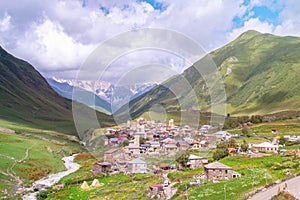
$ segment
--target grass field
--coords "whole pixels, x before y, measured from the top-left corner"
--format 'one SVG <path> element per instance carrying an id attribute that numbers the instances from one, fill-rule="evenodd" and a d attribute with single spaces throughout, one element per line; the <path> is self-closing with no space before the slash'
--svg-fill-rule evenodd
<path id="1" fill-rule="evenodd" d="M 14 123 L 0 119 L 0 127 L 8 128 L 16 131 L 16 134 L 10 133 L 0 132 L 0 196 L 3 196 L 5 188 L 8 193 L 13 193 L 17 187 L 20 187 L 20 183 L 16 177 L 19 177 L 23 186 L 27 187 L 31 186 L 32 182 L 52 173 L 56 173 L 65 169 L 61 158 L 74 153 L 83 151 L 83 148 L 76 142 L 66 139 L 72 136 L 61 137 L 63 134 L 56 132 L 38 129 L 29 127 L 22 124 Z M 42 136 L 45 140 L 35 138 L 35 136 Z M 50 139 L 53 141 L 57 141 L 57 144 L 46 140 Z M 30 135 L 23 135 L 24 132 Z"/>
<path id="2" fill-rule="evenodd" d="M 293 119 L 295 120 L 278 121 L 256 124 L 250 127 L 249 128 L 251 132 L 252 133 L 256 135 L 261 135 L 269 137 L 274 137 L 278 135 L 300 135 L 300 123 L 299 119 Z M 231 133 L 239 133 L 239 135 L 242 131 L 242 129 L 233 129 L 228 131 Z M 278 133 L 277 134 L 273 134 L 272 131 L 273 130 L 277 130 Z"/>
<path id="3" fill-rule="evenodd" d="M 78 146 L 78 143 L 71 142 L 70 140 L 72 140 L 76 137 L 68 135 L 67 135 L 63 133 L 55 131 L 45 129 L 41 129 L 36 127 L 31 126 L 27 124 L 17 122 L 7 121 L 9 120 L 0 119 L 0 127 L 2 127 L 14 130 L 15 131 L 18 133 L 28 133 L 42 136 L 47 138 L 56 140 L 62 142 L 67 142 L 69 145 Z"/>
<path id="4" fill-rule="evenodd" d="M 77 184 L 70 185 L 60 190 L 50 190 L 47 199 L 83 199 L 81 200 L 90 199 L 116 199 L 120 200 L 127 199 L 146 199 L 146 194 L 147 196 L 149 186 L 158 183 L 162 183 L 159 177 L 152 174 L 136 174 L 132 177 L 126 175 L 120 174 L 116 174 L 118 175 L 114 175 L 107 177 L 96 177 L 101 183 L 105 184 L 99 188 L 93 189 L 86 191 L 82 191 L 80 188 L 81 181 Z M 92 180 L 88 180 L 89 186 L 92 182 Z"/>
<path id="5" fill-rule="evenodd" d="M 279 155 L 273 155 L 268 157 L 256 158 L 251 159 L 243 156 L 231 156 L 219 161 L 234 168 L 233 169 L 237 171 L 243 175 L 240 178 L 228 180 L 229 181 L 221 181 L 218 183 L 208 183 L 202 186 L 198 187 L 188 187 L 188 199 L 204 199 L 217 200 L 225 198 L 224 187 L 226 187 L 226 195 L 227 199 L 237 199 L 242 198 L 245 194 L 249 192 L 254 188 L 258 188 L 264 185 L 269 184 L 277 180 L 281 179 L 286 178 L 285 172 L 289 171 L 293 173 L 299 172 L 299 161 L 300 160 L 288 157 L 283 157 Z M 186 199 L 185 193 L 186 187 L 183 183 L 179 188 L 177 195 L 172 198 L 175 199 Z M 171 174 L 174 175 L 176 176 L 178 174 Z"/>

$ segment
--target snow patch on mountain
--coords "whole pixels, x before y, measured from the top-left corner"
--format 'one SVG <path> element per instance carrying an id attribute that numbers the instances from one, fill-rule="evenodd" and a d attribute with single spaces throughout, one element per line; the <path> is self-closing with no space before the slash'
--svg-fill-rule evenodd
<path id="1" fill-rule="evenodd" d="M 137 97 L 143 94 L 151 89 L 157 85 L 159 84 L 155 82 L 138 83 L 133 85 L 115 85 L 111 83 L 107 82 L 99 81 L 79 80 L 73 79 L 61 79 L 56 77 L 52 77 L 51 79 L 59 83 L 64 83 L 69 85 L 73 87 L 77 87 L 93 93 L 100 97 L 106 101 L 113 104 L 114 107 L 117 108 L 123 105 L 128 101 Z"/>

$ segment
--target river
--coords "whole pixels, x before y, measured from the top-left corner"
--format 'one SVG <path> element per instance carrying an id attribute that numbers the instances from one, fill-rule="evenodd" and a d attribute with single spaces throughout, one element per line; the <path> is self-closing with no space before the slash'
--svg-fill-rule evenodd
<path id="1" fill-rule="evenodd" d="M 32 190 L 38 186 L 42 186 L 43 188 L 47 188 L 52 186 L 56 183 L 62 178 L 76 171 L 80 168 L 80 165 L 74 162 L 74 159 L 77 154 L 74 154 L 74 155 L 67 157 L 62 158 L 63 161 L 66 168 L 66 170 L 55 174 L 51 174 L 39 180 L 35 181 L 32 185 Z M 36 196 L 38 192 L 38 191 L 36 192 L 28 193 L 21 198 L 24 200 L 36 200 Z"/>

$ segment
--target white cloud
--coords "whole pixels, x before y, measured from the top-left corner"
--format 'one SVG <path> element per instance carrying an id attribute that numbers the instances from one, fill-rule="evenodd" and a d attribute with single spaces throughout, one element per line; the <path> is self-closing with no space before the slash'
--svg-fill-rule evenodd
<path id="1" fill-rule="evenodd" d="M 300 2 L 291 0 L 281 1 L 277 4 L 285 5 L 280 15 L 280 24 L 276 26 L 270 23 L 261 21 L 257 18 L 253 18 L 253 13 L 249 12 L 253 6 L 260 6 L 265 5 L 273 9 L 278 7 L 266 0 L 253 0 L 246 6 L 242 4 L 244 0 L 201 0 L 193 1 L 171 0 L 157 0 L 166 6 L 166 10 L 158 10 L 148 3 L 139 1 L 121 0 L 88 0 L 83 7 L 81 1 L 54 0 L 27 0 L 21 1 L 11 0 L 0 2 L 0 11 L 5 14 L 0 20 L 0 39 L 1 45 L 12 53 L 30 62 L 46 76 L 57 74 L 61 76 L 68 76 L 76 71 L 92 50 L 100 43 L 125 31 L 148 27 L 169 29 L 183 33 L 200 44 L 207 52 L 223 45 L 247 30 L 254 29 L 259 31 L 284 35 L 300 35 Z M 236 15 L 244 20 L 243 26 L 232 30 L 233 19 Z M 108 12 L 101 10 L 100 5 L 106 8 Z"/>
<path id="2" fill-rule="evenodd" d="M 275 34 L 284 35 L 292 35 L 299 36 L 300 34 L 300 11 L 299 13 L 300 7 L 300 2 L 298 1 L 288 0 L 281 2 L 285 4 L 285 6 L 279 17 L 282 22 L 281 24 L 277 26 L 274 32 Z"/>
<path id="3" fill-rule="evenodd" d="M 65 33 L 62 26 L 47 19 L 43 23 L 39 24 L 33 24 L 28 32 L 26 32 L 24 37 L 17 42 L 16 49 L 17 53 L 23 57 L 30 57 L 34 64 L 38 65 L 41 71 L 64 70 L 78 68 L 85 58 L 94 50 L 95 46 L 93 45 L 84 45 L 76 41 Z"/>
<path id="4" fill-rule="evenodd" d="M 0 32 L 4 32 L 9 30 L 11 25 L 10 23 L 11 17 L 11 16 L 6 13 L 5 14 L 3 18 L 4 19 L 0 19 Z"/>
<path id="5" fill-rule="evenodd" d="M 54 70 L 59 71 L 78 68 L 80 64 L 84 61 L 89 52 L 98 44 L 122 32 L 138 28 L 149 27 L 155 27 L 171 29 L 187 35 L 209 50 L 217 46 L 226 39 L 220 37 L 226 30 L 230 29 L 232 17 L 239 12 L 240 2 L 232 0 L 228 1 L 214 0 L 208 2 L 203 0 L 199 1 L 192 1 L 184 2 L 180 0 L 173 1 L 173 0 L 164 1 L 164 5 L 169 5 L 165 11 L 161 11 L 153 8 L 150 4 L 145 2 L 129 1 L 125 2 L 121 1 L 88 1 L 86 7 L 82 7 L 82 3 L 78 1 L 49 1 L 42 3 L 32 1 L 31 6 L 36 7 L 37 12 L 29 13 L 22 6 L 29 7 L 30 1 L 25 1 L 15 6 L 9 3 L 5 8 L 12 17 L 12 21 L 16 28 L 10 32 L 10 37 L 18 38 L 15 43 L 13 40 L 7 46 L 11 52 L 31 62 L 41 71 L 46 75 Z M 109 10 L 108 14 L 99 9 L 100 5 L 105 6 Z M 25 24 L 28 26 L 17 26 L 20 24 Z M 21 17 L 25 15 L 25 20 Z"/>

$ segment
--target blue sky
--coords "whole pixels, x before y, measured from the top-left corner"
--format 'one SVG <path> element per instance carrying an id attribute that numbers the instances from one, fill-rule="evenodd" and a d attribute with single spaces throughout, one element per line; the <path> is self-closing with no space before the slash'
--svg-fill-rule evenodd
<path id="1" fill-rule="evenodd" d="M 272 24 L 276 26 L 280 24 L 281 22 L 280 18 L 280 14 L 284 9 L 284 4 L 277 4 L 277 6 L 269 7 L 266 5 L 262 5 L 254 6 L 249 9 L 241 16 L 235 16 L 233 19 L 233 24 L 232 28 L 239 28 L 244 26 L 245 21 L 249 18 L 258 18 L 260 21 L 265 22 Z M 246 0 L 241 4 L 248 7 L 250 3 L 250 0 Z M 274 1 L 273 4 L 275 6 L 277 1 Z"/>
<path id="2" fill-rule="evenodd" d="M 168 5 L 161 2 L 160 2 L 153 0 L 146 0 L 143 2 L 146 2 L 150 4 L 150 6 L 151 4 L 153 8 L 157 10 L 164 11 Z M 143 0 L 138 0 L 138 2 L 142 2 Z"/>
<path id="3" fill-rule="evenodd" d="M 292 0 L 197 0 L 190 1 L 174 0 L 82 0 L 75 1 L 61 0 L 31 0 L 23 1 L 12 0 L 0 2 L 0 45 L 15 55 L 29 61 L 45 76 L 74 77 L 81 65 L 90 53 L 101 43 L 121 33 L 142 28 L 158 28 L 172 30 L 184 34 L 198 43 L 207 53 L 226 44 L 247 30 L 254 29 L 263 33 L 270 33 L 283 36 L 288 35 L 300 36 L 300 1 Z"/>

